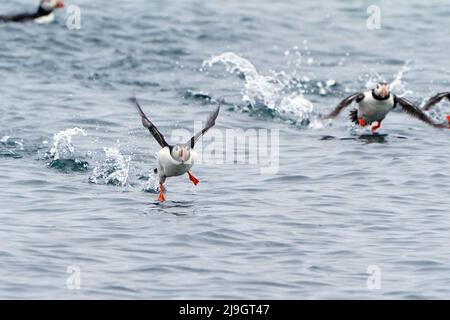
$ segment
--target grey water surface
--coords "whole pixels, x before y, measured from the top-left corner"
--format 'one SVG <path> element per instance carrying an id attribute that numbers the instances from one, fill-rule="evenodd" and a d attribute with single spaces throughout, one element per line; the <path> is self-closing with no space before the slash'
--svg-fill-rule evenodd
<path id="1" fill-rule="evenodd" d="M 159 0 L 105 1 L 73 0 L 65 3 L 81 8 L 81 29 L 67 28 L 68 11 L 57 11 L 55 22 L 46 25 L 0 23 L 0 298 L 89 299 L 177 299 L 184 298 L 385 299 L 450 298 L 450 131 L 432 128 L 399 112 L 390 113 L 377 136 L 369 136 L 369 132 L 351 126 L 346 111 L 332 123 L 319 118 L 349 94 L 367 88 L 381 78 L 392 83 L 392 91 L 419 103 L 434 93 L 450 89 L 449 1 L 380 1 L 380 30 L 367 25 L 369 1 L 233 1 Z M 167 179 L 167 202 L 158 204 L 153 172 L 159 147 L 143 126 L 129 99 L 134 93 L 140 100 L 144 110 L 169 140 L 177 139 L 179 131 L 193 133 L 195 121 L 203 121 L 219 102 L 223 105 L 215 128 L 202 140 L 205 151 L 213 138 L 235 130 L 274 134 L 273 152 L 279 151 L 277 171 L 264 172 L 264 162 L 221 160 L 220 149 L 216 159 L 195 164 L 192 172 L 201 182 L 195 187 L 186 176 Z M 37 1 L 2 1 L 0 14 L 33 10 Z M 450 112 L 449 102 L 442 102 L 431 114 L 437 122 Z"/>

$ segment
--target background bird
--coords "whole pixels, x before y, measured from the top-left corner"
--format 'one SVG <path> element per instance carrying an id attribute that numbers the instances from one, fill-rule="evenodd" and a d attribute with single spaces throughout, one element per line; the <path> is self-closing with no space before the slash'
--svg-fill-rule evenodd
<path id="1" fill-rule="evenodd" d="M 391 111 L 398 105 L 400 106 L 402 111 L 436 128 L 449 128 L 449 124 L 440 124 L 436 123 L 425 114 L 422 110 L 406 99 L 395 95 L 390 92 L 388 84 L 385 82 L 379 82 L 375 89 L 356 93 L 342 100 L 334 110 L 324 118 L 334 118 L 345 108 L 354 102 L 358 103 L 358 108 L 351 111 L 350 114 L 350 119 L 355 123 L 363 127 L 369 125 L 372 132 L 374 132 L 380 128 L 382 122 L 390 111 Z"/>
<path id="2" fill-rule="evenodd" d="M 32 13 L 24 13 L 9 15 L 0 15 L 0 22 L 21 22 L 34 21 L 40 23 L 48 22 L 52 21 L 54 17 L 53 12 L 56 9 L 63 8 L 65 3 L 61 0 L 42 0 L 36 12 Z"/>

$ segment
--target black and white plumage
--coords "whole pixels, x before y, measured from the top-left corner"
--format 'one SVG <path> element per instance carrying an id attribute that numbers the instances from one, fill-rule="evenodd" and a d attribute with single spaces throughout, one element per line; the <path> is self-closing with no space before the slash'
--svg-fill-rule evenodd
<path id="1" fill-rule="evenodd" d="M 356 93 L 342 100 L 334 110 L 325 117 L 328 118 L 334 118 L 345 108 L 354 102 L 358 103 L 358 108 L 350 112 L 350 118 L 353 122 L 362 126 L 370 125 L 373 132 L 374 132 L 380 127 L 382 122 L 390 111 L 392 111 L 398 104 L 402 111 L 436 128 L 448 128 L 448 124 L 437 124 L 425 114 L 422 110 L 406 99 L 390 93 L 387 83 L 380 82 L 375 89 L 362 92 Z"/>
<path id="2" fill-rule="evenodd" d="M 163 192 L 163 185 L 167 177 L 179 176 L 187 173 L 191 181 L 196 185 L 200 182 L 191 174 L 190 170 L 194 164 L 197 156 L 194 147 L 196 143 L 208 130 L 214 126 L 220 110 L 220 105 L 211 113 L 204 128 L 190 139 L 185 144 L 171 145 L 167 143 L 164 136 L 148 118 L 143 111 L 137 99 L 135 98 L 130 99 L 135 105 L 141 117 L 143 126 L 148 129 L 151 134 L 162 148 L 157 154 L 158 160 L 157 172 L 159 177 L 160 188 L 159 201 L 164 201 L 165 199 Z"/>
<path id="3" fill-rule="evenodd" d="M 33 21 L 37 23 L 48 23 L 54 20 L 54 16 L 53 11 L 56 9 L 64 7 L 64 2 L 61 0 L 41 0 L 40 4 L 36 12 L 32 13 L 24 13 L 9 15 L 0 15 L 0 22 L 22 22 Z"/>
<path id="4" fill-rule="evenodd" d="M 427 111 L 431 109 L 434 105 L 439 103 L 440 102 L 445 98 L 447 98 L 450 102 L 450 92 L 441 92 L 429 98 L 422 108 L 422 110 Z"/>

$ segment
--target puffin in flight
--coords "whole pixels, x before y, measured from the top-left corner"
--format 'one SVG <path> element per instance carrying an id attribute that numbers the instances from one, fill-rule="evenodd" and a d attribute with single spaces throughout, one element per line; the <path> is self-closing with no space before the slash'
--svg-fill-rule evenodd
<path id="1" fill-rule="evenodd" d="M 39 23 L 51 22 L 54 18 L 53 10 L 64 7 L 64 2 L 61 0 L 42 0 L 36 12 L 32 13 L 26 13 L 11 15 L 6 15 L 4 16 L 0 15 L 0 22 L 22 22 L 33 21 Z"/>
<path id="2" fill-rule="evenodd" d="M 427 101 L 422 108 L 422 110 L 427 111 L 431 109 L 434 105 L 438 103 L 445 98 L 447 98 L 450 102 L 450 92 L 441 92 L 428 99 Z M 447 119 L 450 123 L 450 115 L 447 115 Z"/>
<path id="3" fill-rule="evenodd" d="M 434 122 L 419 108 L 409 101 L 390 93 L 389 87 L 386 82 L 379 82 L 375 89 L 356 93 L 342 100 L 334 110 L 324 118 L 334 118 L 345 108 L 354 102 L 358 103 L 358 108 L 351 111 L 350 114 L 350 118 L 354 123 L 358 124 L 362 127 L 369 126 L 373 133 L 381 127 L 381 123 L 389 112 L 393 110 L 398 104 L 404 112 L 436 128 L 450 128 L 450 124 L 439 124 Z"/>
<path id="4" fill-rule="evenodd" d="M 179 176 L 187 173 L 190 180 L 196 185 L 199 183 L 199 180 L 193 176 L 190 170 L 194 163 L 197 154 L 194 150 L 195 143 L 212 127 L 215 125 L 215 121 L 220 111 L 220 105 L 211 113 L 203 130 L 194 135 L 189 141 L 184 144 L 170 145 L 166 142 L 165 138 L 152 122 L 148 118 L 144 113 L 139 103 L 136 98 L 132 98 L 131 100 L 135 105 L 141 117 L 142 123 L 145 128 L 147 128 L 152 135 L 162 148 L 157 154 L 158 156 L 158 165 L 155 171 L 159 175 L 160 190 L 157 200 L 162 202 L 165 201 L 163 185 L 167 177 Z"/>

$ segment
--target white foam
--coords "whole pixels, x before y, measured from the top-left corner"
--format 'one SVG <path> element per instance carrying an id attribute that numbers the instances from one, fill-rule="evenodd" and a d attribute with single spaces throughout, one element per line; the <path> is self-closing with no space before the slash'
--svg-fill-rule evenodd
<path id="1" fill-rule="evenodd" d="M 93 169 L 93 175 L 89 179 L 90 182 L 98 184 L 110 184 L 124 186 L 128 185 L 129 177 L 129 164 L 132 157 L 122 155 L 118 148 L 103 148 L 105 155 L 104 161 Z"/>
<path id="2" fill-rule="evenodd" d="M 405 74 L 410 70 L 409 63 L 410 62 L 406 62 L 397 73 L 393 75 L 393 80 L 389 84 L 390 91 L 396 94 L 397 96 L 402 97 L 408 95 L 415 93 L 411 90 L 407 89 L 407 82 L 403 78 Z M 369 78 L 366 83 L 366 89 L 372 89 L 381 81 L 386 81 L 379 73 L 373 72 Z"/>
<path id="3" fill-rule="evenodd" d="M 211 67 L 217 63 L 221 63 L 225 65 L 227 72 L 234 73 L 243 74 L 245 78 L 244 87 L 241 92 L 243 101 L 253 106 L 257 106 L 262 104 L 266 107 L 277 112 L 282 119 L 298 122 L 302 122 L 309 119 L 314 105 L 304 97 L 302 93 L 295 93 L 285 94 L 290 89 L 294 89 L 289 87 L 290 78 L 283 72 L 271 72 L 274 74 L 269 76 L 260 74 L 251 62 L 232 52 L 226 52 L 213 57 L 203 62 L 203 67 Z"/>
<path id="4" fill-rule="evenodd" d="M 154 172 L 152 169 L 149 173 L 149 175 L 148 180 L 144 183 L 143 188 L 144 191 L 151 191 L 155 192 L 159 191 L 159 183 L 158 174 L 154 173 Z"/>
<path id="5" fill-rule="evenodd" d="M 397 96 L 402 97 L 406 95 L 409 95 L 415 93 L 411 90 L 409 90 L 405 87 L 407 87 L 407 83 L 403 78 L 404 74 L 410 70 L 409 66 L 409 62 L 406 62 L 404 66 L 394 75 L 394 79 L 393 80 L 390 84 L 390 90 L 394 92 Z"/>

